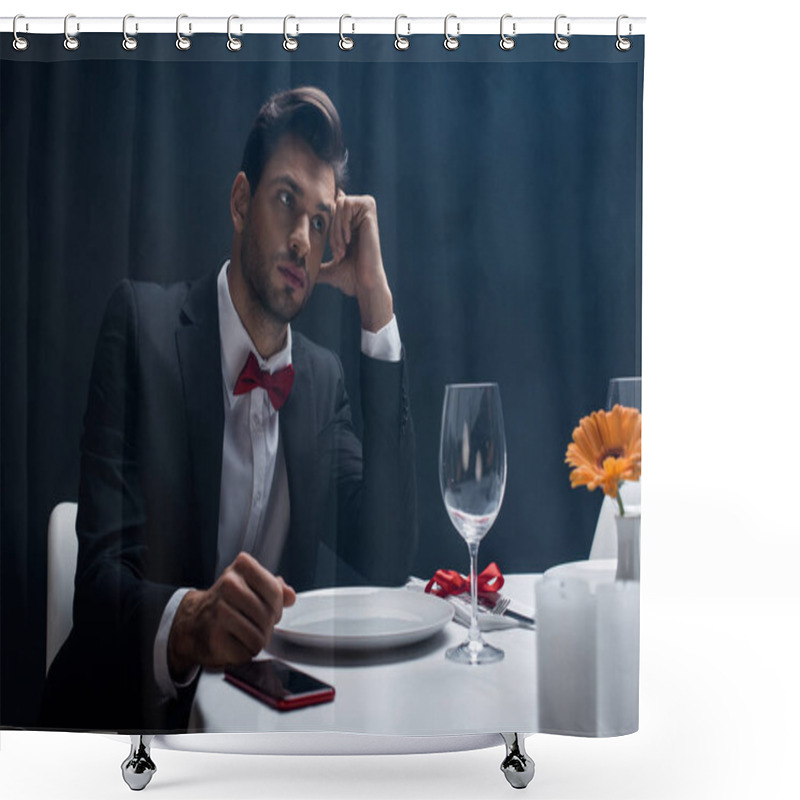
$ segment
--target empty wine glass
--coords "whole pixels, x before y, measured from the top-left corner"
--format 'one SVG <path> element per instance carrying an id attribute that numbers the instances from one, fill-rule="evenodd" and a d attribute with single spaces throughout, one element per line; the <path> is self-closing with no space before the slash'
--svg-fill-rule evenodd
<path id="1" fill-rule="evenodd" d="M 611 410 L 617 404 L 641 411 L 642 377 L 616 377 L 609 380 L 607 401 L 607 410 Z M 635 481 L 623 481 L 619 489 L 624 508 L 632 512 L 641 508 L 641 480 Z M 613 506 L 615 511 L 617 506 L 616 502 L 607 497 L 607 506 Z M 616 542 L 616 524 L 613 528 L 613 538 Z M 616 544 L 613 544 L 614 552 L 616 552 Z"/>
<path id="2" fill-rule="evenodd" d="M 617 404 L 627 407 L 635 408 L 641 411 L 641 377 L 618 377 L 610 379 L 606 406 L 609 411 Z"/>
<path id="3" fill-rule="evenodd" d="M 477 560 L 479 544 L 495 521 L 503 500 L 506 483 L 506 444 L 499 386 L 495 383 L 478 384 L 455 384 L 446 386 L 443 407 L 440 447 L 440 486 L 445 506 L 451 521 L 468 546 L 470 556 L 471 619 L 468 637 L 461 645 L 447 650 L 446 657 L 459 663 L 482 664 L 501 660 L 504 656 L 503 651 L 486 643 L 480 635 L 477 617 Z"/>

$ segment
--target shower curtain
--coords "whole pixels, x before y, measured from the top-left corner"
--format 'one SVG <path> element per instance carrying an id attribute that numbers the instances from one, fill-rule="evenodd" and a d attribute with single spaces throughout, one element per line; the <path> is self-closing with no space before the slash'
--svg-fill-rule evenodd
<path id="1" fill-rule="evenodd" d="M 290 53 L 279 35 L 250 36 L 238 52 L 227 49 L 225 35 L 195 36 L 191 49 L 179 51 L 173 35 L 147 34 L 133 52 L 121 49 L 119 34 L 87 34 L 71 53 L 59 36 L 34 37 L 24 53 L 0 37 L 2 390 L 2 582 L 0 726 L 175 731 L 326 730 L 425 736 L 501 729 L 603 735 L 634 731 L 637 724 L 638 593 L 625 595 L 622 624 L 593 605 L 569 663 L 561 664 L 561 693 L 574 701 L 561 717 L 551 701 L 542 720 L 542 646 L 571 627 L 569 606 L 547 631 L 536 610 L 535 582 L 551 567 L 588 560 L 601 500 L 598 492 L 572 491 L 564 454 L 578 420 L 604 405 L 610 378 L 641 374 L 641 187 L 643 36 L 622 53 L 611 36 L 576 36 L 567 50 L 553 48 L 553 36 L 521 36 L 512 51 L 498 48 L 498 36 L 468 36 L 452 51 L 437 36 L 413 36 L 408 50 L 396 50 L 392 37 L 363 35 L 345 52 L 336 36 L 306 35 Z M 269 464 L 285 462 L 289 521 L 264 562 L 285 568 L 296 589 L 295 634 L 303 603 L 321 597 L 344 610 L 343 587 L 391 587 L 417 599 L 439 569 L 468 574 L 467 549 L 449 519 L 439 486 L 439 443 L 445 385 L 494 381 L 500 388 L 507 445 L 507 479 L 502 509 L 480 548 L 479 572 L 495 564 L 519 613 L 537 618 L 534 625 L 486 624 L 485 638 L 507 652 L 499 665 L 464 666 L 446 662 L 444 650 L 467 635 L 458 598 L 426 596 L 454 619 L 413 621 L 412 640 L 369 638 L 381 614 L 364 623 L 365 645 L 271 637 L 268 652 L 335 689 L 333 701 L 279 713 L 226 679 L 221 666 L 183 674 L 165 695 L 155 640 L 176 587 L 207 591 L 234 557 L 249 530 L 270 528 L 279 478 L 265 479 L 254 459 L 230 554 L 216 539 L 238 473 L 226 463 L 228 414 L 239 398 L 225 395 L 225 348 L 219 330 L 225 297 L 248 328 L 230 278 L 244 239 L 257 251 L 276 213 L 236 184 L 249 131 L 266 100 L 301 86 L 319 89 L 338 111 L 346 154 L 348 212 L 378 221 L 370 232 L 351 221 L 339 240 L 311 244 L 335 225 L 340 185 L 321 158 L 322 183 L 299 185 L 290 168 L 274 176 L 275 202 L 302 210 L 310 254 L 317 247 L 323 264 L 374 235 L 391 297 L 396 351 L 388 361 L 370 351 L 363 304 L 335 286 L 319 284 L 291 325 L 295 379 Z M 47 529 L 54 506 L 77 501 L 80 548 L 73 631 L 46 679 Z M 277 247 L 285 296 L 313 286 L 312 255 L 286 266 L 286 242 Z M 626 663 L 625 724 L 602 725 L 596 709 L 620 696 L 607 666 Z M 285 421 L 291 416 L 312 450 L 315 469 L 300 476 Z M 357 439 L 379 477 L 368 493 L 359 482 L 360 460 L 335 461 Z M 48 702 L 69 684 L 83 697 L 75 714 L 48 715 Z M 350 503 L 368 505 L 378 522 L 358 539 Z M 205 350 L 185 350 L 181 331 L 206 320 Z M 193 358 L 214 379 L 188 388 L 179 374 Z M 207 400 L 210 425 L 185 422 Z M 297 400 L 311 396 L 316 410 L 296 415 Z M 356 470 L 356 487 L 346 501 L 339 491 Z M 349 401 L 347 441 L 326 414 L 338 425 Z M 268 496 L 254 523 L 253 498 L 260 491 Z M 393 413 L 391 435 L 375 419 Z M 304 368 L 298 342 L 313 358 Z"/>

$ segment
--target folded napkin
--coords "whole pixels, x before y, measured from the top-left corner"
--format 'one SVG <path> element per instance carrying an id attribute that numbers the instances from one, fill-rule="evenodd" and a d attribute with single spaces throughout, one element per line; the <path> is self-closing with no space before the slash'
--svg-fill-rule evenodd
<path id="1" fill-rule="evenodd" d="M 517 627 L 520 623 L 508 617 L 493 614 L 478 606 L 478 624 L 481 631 L 497 630 Z M 448 595 L 442 598 L 451 604 L 455 611 L 454 620 L 465 627 L 469 627 L 471 618 L 470 594 L 459 594 L 457 595 Z M 411 575 L 405 587 L 412 591 L 424 592 L 429 582 Z M 530 617 L 534 616 L 533 609 L 517 603 L 512 603 L 511 609 Z"/>

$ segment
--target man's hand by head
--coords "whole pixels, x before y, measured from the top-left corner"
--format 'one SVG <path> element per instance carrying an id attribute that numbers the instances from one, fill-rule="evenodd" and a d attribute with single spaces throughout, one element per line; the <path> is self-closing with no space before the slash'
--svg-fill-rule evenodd
<path id="1" fill-rule="evenodd" d="M 268 645 L 275 625 L 281 620 L 283 608 L 295 604 L 296 592 L 278 576 L 274 576 L 248 554 L 241 552 L 208 590 L 192 590 L 185 595 L 177 610 L 170 633 L 167 652 L 170 671 L 175 678 L 185 674 L 195 665 L 218 668 L 248 661 Z"/>
<path id="2" fill-rule="evenodd" d="M 376 200 L 371 196 L 350 196 L 339 190 L 329 234 L 329 242 L 333 260 L 321 265 L 318 281 L 334 286 L 346 294 L 357 298 L 361 315 L 362 327 L 375 333 L 391 321 L 393 314 L 392 296 L 384 270 L 380 244 Z"/>

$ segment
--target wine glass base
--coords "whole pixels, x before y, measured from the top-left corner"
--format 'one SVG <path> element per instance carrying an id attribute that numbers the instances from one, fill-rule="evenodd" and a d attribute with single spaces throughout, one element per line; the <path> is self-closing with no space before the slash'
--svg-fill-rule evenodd
<path id="1" fill-rule="evenodd" d="M 446 651 L 446 658 L 457 663 L 480 665 L 497 662 L 504 658 L 504 651 L 500 649 L 488 644 L 482 640 L 475 641 L 465 640 L 463 643 Z"/>

